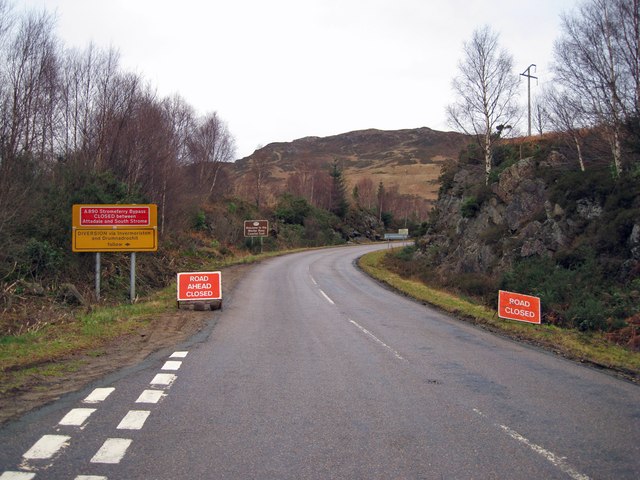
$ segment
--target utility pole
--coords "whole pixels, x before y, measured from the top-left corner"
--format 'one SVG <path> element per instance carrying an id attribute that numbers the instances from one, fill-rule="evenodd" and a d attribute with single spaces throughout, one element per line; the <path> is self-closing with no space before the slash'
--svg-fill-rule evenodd
<path id="1" fill-rule="evenodd" d="M 529 78 L 528 79 L 528 136 L 532 136 L 531 125 L 531 90 L 530 85 L 532 77 L 537 80 L 538 77 L 531 75 L 530 69 L 534 66 L 534 73 L 536 68 L 537 68 L 535 64 L 531 64 L 524 72 L 519 75 Z"/>

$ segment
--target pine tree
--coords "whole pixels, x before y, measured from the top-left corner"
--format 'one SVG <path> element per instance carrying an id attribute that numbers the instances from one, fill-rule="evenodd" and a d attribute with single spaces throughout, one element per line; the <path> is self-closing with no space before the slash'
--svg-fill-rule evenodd
<path id="1" fill-rule="evenodd" d="M 335 159 L 330 172 L 331 179 L 332 177 L 331 204 L 330 211 L 340 218 L 344 218 L 347 213 L 349 205 L 347 200 L 346 187 L 343 175 L 342 169 L 339 167 L 337 159 Z"/>

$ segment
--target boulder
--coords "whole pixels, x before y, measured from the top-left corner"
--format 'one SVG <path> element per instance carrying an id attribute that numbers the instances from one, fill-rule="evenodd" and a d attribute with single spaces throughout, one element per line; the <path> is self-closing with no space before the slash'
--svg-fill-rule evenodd
<path id="1" fill-rule="evenodd" d="M 580 217 L 586 220 L 590 220 L 598 218 L 602 215 L 603 211 L 603 207 L 598 203 L 590 199 L 586 198 L 584 199 L 579 199 L 576 203 L 577 212 Z"/>
<path id="2" fill-rule="evenodd" d="M 509 204 L 521 184 L 525 180 L 530 180 L 535 177 L 535 161 L 531 158 L 520 160 L 520 161 L 508 168 L 501 174 L 498 182 L 494 190 L 497 196 L 505 203 Z"/>

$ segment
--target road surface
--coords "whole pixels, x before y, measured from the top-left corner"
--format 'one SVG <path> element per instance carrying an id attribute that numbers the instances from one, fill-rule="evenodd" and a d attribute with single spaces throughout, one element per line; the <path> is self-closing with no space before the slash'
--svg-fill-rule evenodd
<path id="1" fill-rule="evenodd" d="M 127 369 L 0 429 L 0 480 L 31 479 L 421 479 L 640 479 L 640 387 L 601 372 L 496 336 L 396 294 L 369 279 L 354 266 L 354 260 L 366 252 L 386 245 L 315 250 L 273 259 L 258 265 L 239 283 L 222 312 L 209 313 L 218 321 L 210 332 L 172 350 L 161 352 L 135 368 Z"/>

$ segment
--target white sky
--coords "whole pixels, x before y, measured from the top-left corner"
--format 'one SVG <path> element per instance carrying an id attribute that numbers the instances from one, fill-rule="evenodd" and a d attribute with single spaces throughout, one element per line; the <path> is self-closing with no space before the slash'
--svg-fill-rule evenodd
<path id="1" fill-rule="evenodd" d="M 236 139 L 238 159 L 252 153 L 258 146 L 309 136 L 324 136 L 368 128 L 391 129 L 426 127 L 449 131 L 444 108 L 455 99 L 451 89 L 464 41 L 470 39 L 473 30 L 487 23 L 501 35 L 499 43 L 513 55 L 516 73 L 522 73 L 530 63 L 536 63 L 540 86 L 549 78 L 553 44 L 559 31 L 560 13 L 572 10 L 578 0 L 144 0 L 13 0 L 17 11 L 45 9 L 57 15 L 57 34 L 66 46 L 84 48 L 92 41 L 101 48 L 115 47 L 120 51 L 123 69 L 141 74 L 163 97 L 177 92 L 201 114 L 217 111 Z M 526 79 L 522 79 L 522 100 L 526 101 Z"/>

